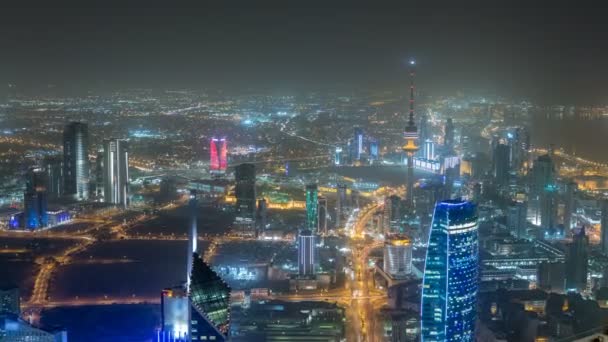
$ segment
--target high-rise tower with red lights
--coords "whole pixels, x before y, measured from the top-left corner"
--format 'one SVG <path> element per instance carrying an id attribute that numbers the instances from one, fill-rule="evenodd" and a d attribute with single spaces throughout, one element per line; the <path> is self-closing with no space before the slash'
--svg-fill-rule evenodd
<path id="1" fill-rule="evenodd" d="M 414 80 L 415 72 L 414 68 L 416 63 L 413 59 L 409 61 L 410 73 L 410 89 L 409 112 L 408 122 L 405 128 L 404 136 L 405 140 L 405 144 L 401 149 L 406 153 L 407 159 L 407 177 L 406 200 L 409 205 L 413 205 L 413 195 L 414 173 L 413 157 L 420 147 L 417 145 L 418 133 L 417 127 L 414 120 L 414 89 L 415 91 Z"/>

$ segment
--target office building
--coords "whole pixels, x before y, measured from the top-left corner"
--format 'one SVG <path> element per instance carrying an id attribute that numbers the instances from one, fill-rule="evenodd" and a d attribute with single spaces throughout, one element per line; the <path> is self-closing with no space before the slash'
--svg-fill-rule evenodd
<path id="1" fill-rule="evenodd" d="M 606 255 L 608 255 L 608 199 L 604 199 L 599 202 L 600 204 L 601 216 L 600 220 L 601 238 L 600 244 L 602 252 Z"/>
<path id="2" fill-rule="evenodd" d="M 342 147 L 337 147 L 335 148 L 334 159 L 334 165 L 337 166 L 343 165 L 344 161 L 343 154 L 342 156 L 343 151 Z"/>
<path id="3" fill-rule="evenodd" d="M 554 185 L 547 185 L 540 195 L 539 204 L 540 208 L 540 221 L 542 230 L 546 236 L 550 236 L 557 226 L 557 220 L 558 198 L 557 187 Z"/>
<path id="4" fill-rule="evenodd" d="M 588 265 L 589 253 L 589 240 L 585 232 L 585 227 L 583 226 L 573 236 L 572 242 L 569 247 L 566 260 L 566 290 L 580 293 L 587 290 Z"/>
<path id="5" fill-rule="evenodd" d="M 21 314 L 20 305 L 20 295 L 19 288 L 15 287 L 4 287 L 0 289 L 0 314 L 8 313 L 13 314 L 18 316 Z"/>
<path id="6" fill-rule="evenodd" d="M 128 160 L 128 148 L 126 140 L 116 139 L 104 140 L 103 178 L 104 180 L 104 202 L 114 204 L 125 208 L 128 206 L 129 174 L 128 169 L 129 165 Z"/>
<path id="7" fill-rule="evenodd" d="M 532 186 L 531 190 L 534 195 L 539 196 L 545 190 L 547 186 L 551 186 L 555 185 L 555 170 L 553 161 L 549 154 L 539 156 L 534 162 L 532 170 Z"/>
<path id="8" fill-rule="evenodd" d="M 517 201 L 512 203 L 508 206 L 507 213 L 507 227 L 513 236 L 522 239 L 526 237 L 527 233 L 527 203 L 522 201 L 522 202 Z"/>
<path id="9" fill-rule="evenodd" d="M 319 195 L 317 204 L 318 212 L 318 223 L 317 232 L 320 234 L 325 234 L 327 233 L 328 225 L 328 219 L 327 200 L 324 196 L 320 196 Z"/>
<path id="10" fill-rule="evenodd" d="M 308 230 L 301 230 L 298 239 L 298 258 L 299 276 L 313 276 L 315 272 L 316 247 L 315 236 L 312 231 Z"/>
<path id="11" fill-rule="evenodd" d="M 429 139 L 428 139 L 424 141 L 423 148 L 423 155 L 422 157 L 427 160 L 434 160 L 435 158 L 435 145 L 433 141 Z"/>
<path id="12" fill-rule="evenodd" d="M 227 141 L 225 137 L 219 138 L 213 137 L 210 141 L 210 166 L 209 168 L 211 173 L 222 174 L 226 172 L 227 166 Z"/>
<path id="13" fill-rule="evenodd" d="M 470 202 L 459 200 L 447 200 L 438 203 L 435 208 L 426 258 L 422 294 L 422 310 L 421 314 L 422 342 L 437 341 L 475 341 L 476 302 L 478 287 L 478 269 L 479 265 L 478 240 L 478 226 L 475 205 Z"/>
<path id="14" fill-rule="evenodd" d="M 236 208 L 237 216 L 246 219 L 253 221 L 256 209 L 256 190 L 255 186 L 256 176 L 255 165 L 253 164 L 244 163 L 236 166 L 235 169 L 235 177 L 236 185 L 235 189 L 236 197 Z"/>
<path id="15" fill-rule="evenodd" d="M 368 159 L 369 157 L 370 162 L 377 161 L 379 158 L 379 145 L 378 140 L 377 140 L 373 138 L 369 138 L 369 154 Z"/>
<path id="16" fill-rule="evenodd" d="M 89 142 L 88 129 L 87 125 L 79 122 L 73 122 L 66 126 L 63 133 L 63 147 L 64 159 L 63 164 L 64 170 L 63 174 L 64 178 L 64 194 L 78 200 L 87 200 L 89 197 L 89 170 L 88 147 Z"/>
<path id="17" fill-rule="evenodd" d="M 47 331 L 36 328 L 24 321 L 16 315 L 8 313 L 0 314 L 0 341 L 13 342 L 30 342 L 28 341 L 37 342 L 68 342 L 67 331 L 63 330 L 59 331 Z"/>
<path id="18" fill-rule="evenodd" d="M 568 232 L 575 224 L 574 219 L 574 215 L 576 212 L 576 205 L 575 194 L 577 187 L 577 182 L 570 181 L 565 184 L 564 197 L 564 204 L 563 225 Z"/>
<path id="19" fill-rule="evenodd" d="M 263 198 L 258 200 L 256 219 L 256 223 L 259 231 L 263 231 L 267 229 L 268 227 L 268 207 L 267 200 Z"/>
<path id="20" fill-rule="evenodd" d="M 353 159 L 357 161 L 361 159 L 361 156 L 364 152 L 364 132 L 362 128 L 360 127 L 355 127 L 354 130 L 353 145 Z"/>
<path id="21" fill-rule="evenodd" d="M 335 226 L 338 228 L 342 225 L 344 220 L 344 216 L 346 212 L 347 202 L 347 188 L 346 184 L 342 183 L 338 183 L 337 185 L 336 212 Z"/>
<path id="22" fill-rule="evenodd" d="M 34 167 L 29 169 L 26 175 L 26 188 L 24 194 L 24 202 L 25 228 L 33 230 L 40 228 L 47 227 L 48 225 L 47 202 L 47 185 L 46 174 L 43 168 Z"/>
<path id="23" fill-rule="evenodd" d="M 394 279 L 403 279 L 412 273 L 412 241 L 408 236 L 395 234 L 387 236 L 385 240 L 384 251 L 383 270 Z"/>
<path id="24" fill-rule="evenodd" d="M 104 148 L 102 144 L 102 147 L 97 151 L 96 155 L 94 175 L 95 192 L 94 195 L 95 199 L 99 201 L 103 201 L 104 199 L 105 184 L 104 183 Z"/>
<path id="25" fill-rule="evenodd" d="M 493 174 L 497 185 L 501 186 L 505 186 L 509 185 L 510 169 L 510 149 L 508 145 L 498 143 L 494 149 L 494 157 Z"/>
<path id="26" fill-rule="evenodd" d="M 189 287 L 190 309 L 190 320 L 189 331 L 190 341 L 227 341 L 229 337 L 230 323 L 230 296 L 231 288 L 209 267 L 196 252 L 193 256 L 193 261 L 191 279 Z"/>
<path id="27" fill-rule="evenodd" d="M 186 277 L 186 287 L 188 288 L 190 284 L 192 272 L 193 260 L 194 255 L 199 252 L 198 251 L 198 205 L 197 194 L 196 190 L 191 190 L 189 198 L 189 217 L 190 219 L 188 231 L 188 241 Z"/>
<path id="28" fill-rule="evenodd" d="M 445 148 L 449 151 L 453 150 L 454 146 L 454 126 L 452 118 L 448 118 L 446 122 L 445 128 L 444 143 Z"/>
<path id="29" fill-rule="evenodd" d="M 63 171 L 63 157 L 58 155 L 56 156 L 51 156 L 44 159 L 44 163 L 43 168 L 46 172 L 47 187 L 47 194 L 49 199 L 57 199 L 61 197 L 63 193 L 64 184 Z"/>
<path id="30" fill-rule="evenodd" d="M 318 189 L 316 184 L 308 184 L 306 187 L 306 228 L 314 232 L 318 229 Z"/>
<path id="31" fill-rule="evenodd" d="M 189 317 L 190 303 L 188 294 L 185 288 L 181 286 L 176 286 L 178 287 L 163 289 L 161 293 L 161 330 L 159 333 L 159 341 L 174 341 L 179 342 L 184 341 L 188 341 L 189 325 Z"/>

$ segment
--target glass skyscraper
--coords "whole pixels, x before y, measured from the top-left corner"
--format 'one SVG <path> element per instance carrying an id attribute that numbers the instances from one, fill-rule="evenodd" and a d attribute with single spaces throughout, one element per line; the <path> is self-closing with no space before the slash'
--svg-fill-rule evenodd
<path id="1" fill-rule="evenodd" d="M 86 200 L 89 196 L 89 170 L 88 147 L 88 128 L 86 124 L 78 122 L 72 122 L 66 126 L 63 133 L 64 171 L 64 193 L 78 200 Z"/>
<path id="2" fill-rule="evenodd" d="M 476 301 L 478 289 L 478 226 L 475 205 L 470 202 L 459 200 L 447 200 L 438 203 L 435 208 L 426 258 L 422 295 L 422 341 L 426 342 L 437 341 L 475 341 Z"/>
<path id="3" fill-rule="evenodd" d="M 103 178 L 104 184 L 104 202 L 119 205 L 126 208 L 128 205 L 129 172 L 128 174 L 128 149 L 126 140 L 116 139 L 104 140 Z"/>

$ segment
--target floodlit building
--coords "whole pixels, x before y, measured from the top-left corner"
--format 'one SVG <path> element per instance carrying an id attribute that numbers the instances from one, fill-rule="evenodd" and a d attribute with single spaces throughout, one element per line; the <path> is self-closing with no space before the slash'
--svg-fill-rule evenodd
<path id="1" fill-rule="evenodd" d="M 316 231 L 318 227 L 318 189 L 316 184 L 310 184 L 306 186 L 306 228 L 312 231 Z"/>
<path id="2" fill-rule="evenodd" d="M 298 267 L 300 276 L 313 276 L 315 273 L 315 249 L 316 247 L 314 234 L 309 230 L 304 230 L 300 232 L 298 239 Z"/>
<path id="3" fill-rule="evenodd" d="M 63 149 L 64 159 L 63 166 L 64 170 L 63 174 L 64 178 L 64 194 L 72 197 L 78 200 L 87 200 L 89 197 L 89 168 L 88 149 L 89 137 L 87 124 L 78 122 L 72 122 L 65 127 L 63 134 Z"/>
<path id="4" fill-rule="evenodd" d="M 128 205 L 128 189 L 129 185 L 128 160 L 128 149 L 126 140 L 116 139 L 104 140 L 103 164 L 104 198 L 104 202 L 118 205 L 126 208 Z"/>
<path id="5" fill-rule="evenodd" d="M 426 342 L 461 341 L 475 341 L 476 304 L 478 288 L 478 267 L 479 263 L 478 240 L 478 225 L 475 205 L 470 202 L 459 200 L 447 200 L 438 203 L 435 208 L 426 258 L 422 294 L 422 341 Z"/>
<path id="6" fill-rule="evenodd" d="M 383 268 L 385 272 L 395 279 L 404 278 L 411 274 L 412 270 L 412 241 L 408 236 L 402 235 L 389 235 L 386 239 L 384 247 L 384 255 Z"/>

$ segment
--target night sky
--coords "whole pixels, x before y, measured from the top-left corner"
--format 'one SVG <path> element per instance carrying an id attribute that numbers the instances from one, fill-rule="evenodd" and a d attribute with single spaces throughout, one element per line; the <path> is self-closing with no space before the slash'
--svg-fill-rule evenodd
<path id="1" fill-rule="evenodd" d="M 24 8 L 10 8 L 6 1 L 0 6 L 0 82 L 33 88 L 47 84 L 92 89 L 130 87 L 266 87 L 278 89 L 348 86 L 375 89 L 397 87 L 406 77 L 402 61 L 413 55 L 419 62 L 419 81 L 423 90 L 432 94 L 451 94 L 458 91 L 493 92 L 508 96 L 521 96 L 539 101 L 569 104 L 606 104 L 608 99 L 608 9 L 581 6 L 556 8 L 554 3 L 532 7 L 492 7 L 469 4 L 406 6 L 387 5 L 368 7 L 340 2 L 333 5 L 317 6 L 304 2 L 285 1 L 255 7 L 236 2 L 199 2 L 196 7 L 169 8 L 147 2 L 137 2 L 127 7 L 121 5 L 91 8 L 64 2 L 46 2 L 45 8 L 13 1 Z"/>

